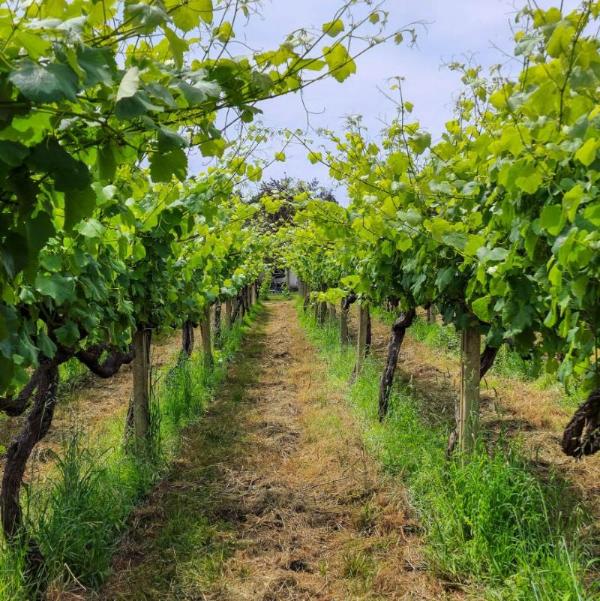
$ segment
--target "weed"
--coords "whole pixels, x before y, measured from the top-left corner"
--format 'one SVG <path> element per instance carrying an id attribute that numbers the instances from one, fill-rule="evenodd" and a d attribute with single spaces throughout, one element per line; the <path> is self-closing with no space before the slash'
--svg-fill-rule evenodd
<path id="1" fill-rule="evenodd" d="M 363 550 L 348 550 L 343 557 L 343 562 L 342 573 L 345 578 L 356 578 L 361 580 L 366 583 L 372 579 L 375 571 L 375 563 L 373 558 Z"/>

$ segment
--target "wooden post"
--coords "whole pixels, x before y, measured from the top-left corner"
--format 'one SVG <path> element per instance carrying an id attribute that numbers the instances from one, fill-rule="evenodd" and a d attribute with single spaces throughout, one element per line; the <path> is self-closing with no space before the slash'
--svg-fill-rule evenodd
<path id="1" fill-rule="evenodd" d="M 428 324 L 435 324 L 436 322 L 436 315 L 435 308 L 433 305 L 429 305 L 426 309 L 426 319 Z"/>
<path id="2" fill-rule="evenodd" d="M 201 334 L 203 346 L 203 355 L 204 365 L 207 370 L 212 369 L 214 362 L 212 352 L 211 330 L 210 309 L 208 305 L 204 311 L 204 316 L 200 323 Z"/>
<path id="3" fill-rule="evenodd" d="M 327 303 L 325 302 L 319 302 L 317 306 L 317 320 L 320 325 L 324 325 L 326 320 L 327 314 Z"/>
<path id="4" fill-rule="evenodd" d="M 306 285 L 304 285 L 304 293 L 303 308 L 305 312 L 310 303 L 310 288 Z"/>
<path id="5" fill-rule="evenodd" d="M 335 305 L 333 303 L 329 303 L 327 304 L 328 308 L 328 316 L 329 320 L 333 322 L 337 318 Z"/>
<path id="6" fill-rule="evenodd" d="M 356 377 L 361 371 L 363 366 L 367 348 L 367 338 L 369 319 L 369 309 L 367 304 L 361 304 L 359 307 L 359 318 L 357 344 L 357 354 L 355 370 Z"/>
<path id="7" fill-rule="evenodd" d="M 229 329 L 233 324 L 232 323 L 232 302 L 230 298 L 228 298 L 225 302 L 225 307 L 226 325 Z"/>
<path id="8" fill-rule="evenodd" d="M 221 300 L 218 298 L 214 306 L 214 343 L 216 348 L 220 348 L 222 339 L 222 321 L 221 317 L 222 307 Z"/>
<path id="9" fill-rule="evenodd" d="M 340 341 L 343 347 L 349 344 L 350 340 L 348 324 L 348 317 L 350 305 L 345 302 L 345 299 L 342 299 L 341 303 L 340 314 Z"/>
<path id="10" fill-rule="evenodd" d="M 150 389 L 149 356 L 150 336 L 150 332 L 141 326 L 135 332 L 133 337 L 134 355 L 132 370 L 133 374 L 133 386 L 132 409 L 133 433 L 139 451 L 146 447 L 150 429 L 150 409 L 149 405 Z"/>
<path id="11" fill-rule="evenodd" d="M 474 448 L 478 433 L 480 396 L 480 333 L 478 325 L 472 325 L 462 330 L 461 343 L 461 384 L 459 402 L 457 414 L 457 427 L 458 439 L 461 451 L 468 452 Z"/>

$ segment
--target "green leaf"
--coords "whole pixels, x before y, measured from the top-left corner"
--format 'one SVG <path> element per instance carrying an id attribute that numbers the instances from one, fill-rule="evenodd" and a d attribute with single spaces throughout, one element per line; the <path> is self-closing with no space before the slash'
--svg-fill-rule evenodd
<path id="1" fill-rule="evenodd" d="M 171 182 L 173 175 L 183 182 L 187 175 L 187 154 L 181 149 L 175 148 L 165 153 L 158 152 L 153 154 L 150 158 L 150 171 L 153 182 Z"/>
<path id="2" fill-rule="evenodd" d="M 184 40 L 177 36 L 175 32 L 165 26 L 163 30 L 168 41 L 171 52 L 178 68 L 181 69 L 183 65 L 184 54 L 189 48 L 188 43 Z"/>
<path id="3" fill-rule="evenodd" d="M 594 138 L 590 138 L 579 148 L 575 154 L 575 158 L 581 162 L 584 166 L 590 166 L 594 161 L 596 157 L 597 151 L 600 146 L 600 141 Z"/>
<path id="4" fill-rule="evenodd" d="M 140 79 L 139 71 L 138 67 L 131 67 L 125 74 L 120 82 L 116 97 L 117 102 L 125 98 L 129 98 L 135 95 L 139 89 Z"/>
<path id="5" fill-rule="evenodd" d="M 113 144 L 110 142 L 99 147 L 97 153 L 97 160 L 98 176 L 101 182 L 113 182 L 116 173 L 117 165 Z"/>
<path id="6" fill-rule="evenodd" d="M 554 236 L 558 235 L 561 231 L 564 225 L 564 221 L 562 207 L 559 205 L 548 205 L 543 208 L 540 217 L 540 227 L 544 229 Z"/>
<path id="7" fill-rule="evenodd" d="M 408 235 L 404 234 L 400 234 L 396 242 L 396 249 L 401 252 L 405 252 L 411 248 L 413 244 L 412 239 Z"/>
<path id="8" fill-rule="evenodd" d="M 205 23 L 210 24 L 213 22 L 213 0 L 190 0 L 190 7 L 196 12 L 200 14 L 200 17 Z"/>
<path id="9" fill-rule="evenodd" d="M 156 27 L 169 20 L 169 16 L 161 7 L 148 4 L 138 3 L 135 4 L 125 3 L 125 14 L 127 19 L 137 26 L 143 28 L 148 33 L 154 30 Z"/>
<path id="10" fill-rule="evenodd" d="M 416 154 L 422 154 L 426 149 L 430 147 L 431 143 L 431 135 L 428 133 L 422 133 L 413 137 L 409 140 L 409 144 Z"/>
<path id="11" fill-rule="evenodd" d="M 53 299 L 57 305 L 61 305 L 74 296 L 75 292 L 75 280 L 71 277 L 63 276 L 57 273 L 47 275 L 47 274 L 38 273 L 35 282 L 35 287 L 38 292 Z"/>
<path id="12" fill-rule="evenodd" d="M 97 198 L 93 188 L 89 187 L 81 190 L 69 190 L 65 192 L 65 221 L 64 226 L 67 231 L 72 231 L 73 227 L 82 220 L 88 217 L 93 213 Z"/>
<path id="13" fill-rule="evenodd" d="M 44 141 L 33 148 L 28 161 L 34 168 L 45 173 L 53 177 L 56 188 L 61 191 L 66 191 L 76 189 L 83 189 L 89 186 L 92 180 L 92 177 L 87 166 L 81 161 L 72 157 L 56 139 L 51 138 Z"/>
<path id="14" fill-rule="evenodd" d="M 81 223 L 78 228 L 79 233 L 85 237 L 90 238 L 94 238 L 98 239 L 101 238 L 106 229 L 98 220 L 94 219 L 88 219 Z"/>
<path id="15" fill-rule="evenodd" d="M 221 91 L 219 85 L 214 82 L 203 80 L 198 80 L 192 85 L 183 81 L 178 84 L 179 89 L 181 90 L 188 104 L 192 106 L 203 103 L 209 98 L 218 98 Z"/>
<path id="16" fill-rule="evenodd" d="M 63 64 L 52 64 L 43 66 L 26 59 L 19 64 L 21 65 L 9 75 L 9 79 L 27 99 L 40 103 L 53 102 L 66 99 L 74 101 L 78 90 L 78 77 L 71 68 Z"/>
<path id="17" fill-rule="evenodd" d="M 552 57 L 556 58 L 570 51 L 573 38 L 576 32 L 574 27 L 566 21 L 557 25 L 549 39 L 547 45 L 548 54 Z"/>
<path id="18" fill-rule="evenodd" d="M 216 29 L 214 33 L 219 40 L 223 43 L 227 43 L 231 39 L 234 37 L 234 33 L 232 23 L 225 21 Z"/>
<path id="19" fill-rule="evenodd" d="M 324 50 L 325 59 L 329 67 L 330 74 L 340 83 L 346 80 L 352 74 L 356 73 L 356 64 L 345 48 L 342 44 L 337 44 L 331 48 L 327 47 Z"/>
<path id="20" fill-rule="evenodd" d="M 484 322 L 490 322 L 490 308 L 491 298 L 489 295 L 478 299 L 474 301 L 471 305 L 472 311 L 478 318 Z"/>
<path id="21" fill-rule="evenodd" d="M 515 171 L 515 185 L 524 192 L 529 194 L 533 194 L 538 190 L 542 183 L 542 177 L 540 172 L 532 165 L 524 165 Z"/>
<path id="22" fill-rule="evenodd" d="M 76 345 L 81 337 L 80 332 L 76 324 L 72 321 L 68 321 L 66 324 L 54 330 L 54 332 L 59 343 L 66 347 L 70 347 Z"/>
<path id="23" fill-rule="evenodd" d="M 44 247 L 47 242 L 55 233 L 54 225 L 50 216 L 45 212 L 41 211 L 25 225 L 30 255 L 35 258 L 43 247 Z"/>
<path id="24" fill-rule="evenodd" d="M 322 27 L 322 31 L 328 35 L 332 37 L 336 37 L 338 35 L 343 31 L 345 27 L 343 21 L 340 19 L 336 19 L 336 20 L 324 23 Z"/>
<path id="25" fill-rule="evenodd" d="M 36 343 L 38 347 L 44 356 L 49 358 L 53 358 L 56 352 L 57 348 L 53 341 L 48 337 L 46 333 L 42 331 L 37 335 Z"/>
<path id="26" fill-rule="evenodd" d="M 107 86 L 112 86 L 116 75 L 117 69 L 113 53 L 107 48 L 93 48 L 84 46 L 78 50 L 77 56 L 79 65 L 85 74 L 85 78 L 84 82 L 87 86 L 91 86 L 101 83 Z"/>
<path id="27" fill-rule="evenodd" d="M 0 140 L 0 160 L 11 167 L 20 166 L 29 153 L 29 149 L 25 146 L 17 142 Z"/>
<path id="28" fill-rule="evenodd" d="M 201 143 L 200 144 L 200 149 L 203 156 L 208 157 L 221 157 L 223 154 L 227 146 L 227 142 L 221 138 L 217 138 L 215 139 L 207 140 Z"/>
<path id="29" fill-rule="evenodd" d="M 584 190 L 581 184 L 577 184 L 568 191 L 563 197 L 563 206 L 567 213 L 567 217 L 572 223 L 574 220 L 579 206 L 584 197 Z"/>

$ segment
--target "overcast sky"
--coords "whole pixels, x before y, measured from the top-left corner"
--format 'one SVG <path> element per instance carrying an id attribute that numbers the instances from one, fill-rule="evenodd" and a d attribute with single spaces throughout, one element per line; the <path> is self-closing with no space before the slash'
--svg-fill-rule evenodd
<path id="1" fill-rule="evenodd" d="M 511 62 L 503 52 L 513 53 L 512 28 L 516 11 L 524 4 L 514 0 L 387 0 L 391 30 L 416 21 L 427 22 L 426 29 L 420 29 L 417 46 L 386 44 L 371 50 L 357 60 L 357 73 L 342 84 L 328 80 L 316 84 L 305 91 L 304 98 L 307 108 L 314 113 L 310 118 L 312 127 L 343 128 L 345 115 L 363 114 L 365 123 L 375 134 L 394 114 L 394 106 L 378 92 L 377 87 L 389 88 L 388 79 L 395 76 L 404 77 L 403 90 L 405 99 L 414 103 L 413 116 L 437 139 L 441 133 L 444 123 L 452 117 L 453 100 L 461 88 L 459 74 L 452 72 L 444 65 L 451 61 L 471 59 L 487 68 L 493 64 Z M 244 30 L 236 26 L 237 39 L 244 39 L 252 48 L 275 49 L 286 33 L 302 27 L 318 27 L 332 16 L 343 0 L 265 0 L 261 16 L 253 17 Z M 263 123 L 272 128 L 289 128 L 306 127 L 306 112 L 298 95 L 291 95 L 260 104 L 264 112 Z M 297 147 L 288 149 L 286 163 L 276 163 L 265 171 L 266 177 L 279 177 L 285 174 L 306 179 L 319 178 L 324 185 L 332 185 L 325 166 L 311 165 L 306 158 L 307 150 Z M 537 0 L 540 6 L 548 7 L 560 4 L 560 0 Z M 564 0 L 565 7 L 577 7 L 577 0 Z"/>

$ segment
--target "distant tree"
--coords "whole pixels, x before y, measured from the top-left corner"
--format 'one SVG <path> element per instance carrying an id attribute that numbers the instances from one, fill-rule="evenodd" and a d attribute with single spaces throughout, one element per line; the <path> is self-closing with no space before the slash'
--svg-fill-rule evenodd
<path id="1" fill-rule="evenodd" d="M 265 230 L 276 231 L 282 227 L 292 223 L 298 206 L 297 198 L 305 193 L 312 199 L 338 203 L 332 190 L 321 185 L 317 179 L 306 181 L 289 177 L 284 177 L 279 179 L 272 179 L 262 182 L 256 194 L 251 197 L 249 202 L 261 205 L 260 212 L 256 214 L 256 219 L 263 221 Z"/>

